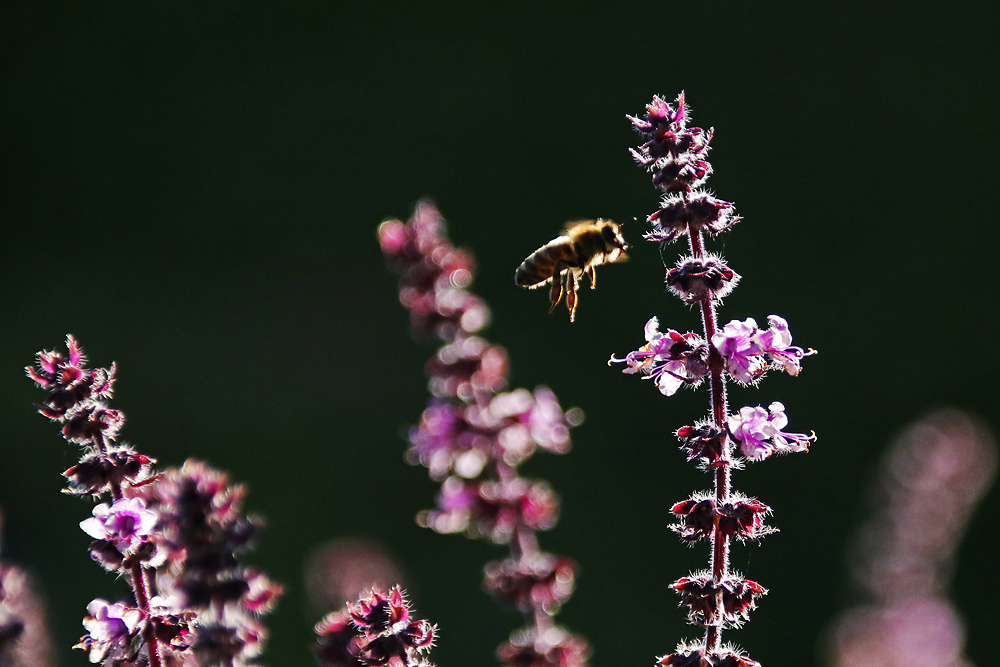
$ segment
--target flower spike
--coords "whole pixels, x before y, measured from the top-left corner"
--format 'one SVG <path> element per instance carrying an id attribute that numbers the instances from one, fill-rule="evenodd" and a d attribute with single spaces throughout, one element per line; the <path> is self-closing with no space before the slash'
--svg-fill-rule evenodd
<path id="1" fill-rule="evenodd" d="M 731 473 L 746 461 L 761 461 L 775 454 L 807 451 L 816 436 L 784 431 L 788 423 L 783 404 L 774 400 L 768 407 L 742 407 L 736 414 L 728 415 L 727 382 L 756 387 L 769 369 L 797 376 L 804 358 L 816 352 L 793 345 L 787 321 L 776 315 L 769 316 L 766 330 L 753 319 L 733 320 L 720 327 L 716 309 L 738 284 L 740 277 L 720 255 L 705 251 L 705 238 L 730 229 L 739 219 L 732 203 L 718 198 L 703 187 L 714 169 L 707 159 L 713 132 L 690 125 L 690 110 L 682 92 L 672 104 L 657 95 L 647 107 L 644 116 L 627 116 L 645 142 L 630 152 L 637 163 L 651 174 L 654 185 L 663 192 L 659 208 L 647 217 L 652 229 L 643 238 L 661 246 L 685 238 L 690 252 L 666 271 L 666 288 L 684 303 L 700 310 L 704 333 L 661 330 L 658 318 L 651 317 L 644 328 L 645 344 L 621 358 L 612 356 L 608 364 L 624 364 L 623 373 L 649 378 L 661 393 L 669 397 L 683 387 L 695 388 L 707 381 L 710 391 L 709 417 L 675 431 L 687 459 L 713 476 L 714 489 L 675 503 L 670 510 L 678 520 L 669 527 L 685 543 L 709 542 L 711 568 L 679 579 L 673 586 L 687 610 L 689 622 L 704 629 L 703 641 L 678 645 L 676 652 L 658 659 L 661 667 L 758 667 L 758 663 L 721 641 L 722 631 L 745 623 L 765 588 L 728 570 L 731 541 L 754 541 L 776 530 L 763 524 L 771 508 L 732 489 Z"/>

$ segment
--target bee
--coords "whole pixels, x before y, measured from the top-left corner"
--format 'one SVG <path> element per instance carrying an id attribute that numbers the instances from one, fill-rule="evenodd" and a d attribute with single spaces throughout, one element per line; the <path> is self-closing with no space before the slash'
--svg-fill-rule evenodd
<path id="1" fill-rule="evenodd" d="M 575 320 L 578 286 L 583 275 L 588 276 L 592 290 L 596 285 L 595 266 L 614 262 L 623 259 L 629 247 L 622 236 L 618 224 L 608 219 L 573 221 L 567 224 L 562 235 L 549 242 L 528 256 L 515 271 L 515 284 L 534 290 L 551 282 L 550 301 L 550 312 L 558 305 L 565 291 L 571 323 Z"/>

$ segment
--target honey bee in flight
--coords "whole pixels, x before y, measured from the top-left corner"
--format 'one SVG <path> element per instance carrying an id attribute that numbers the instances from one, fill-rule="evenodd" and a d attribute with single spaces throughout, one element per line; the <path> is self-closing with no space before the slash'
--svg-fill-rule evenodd
<path id="1" fill-rule="evenodd" d="M 629 247 L 622 236 L 619 225 L 609 220 L 598 219 L 568 222 L 562 235 L 549 242 L 528 256 L 515 272 L 515 284 L 534 290 L 551 282 L 550 301 L 550 312 L 556 307 L 565 291 L 571 322 L 575 320 L 578 287 L 583 275 L 588 276 L 592 290 L 596 285 L 595 266 L 614 262 L 624 258 Z"/>

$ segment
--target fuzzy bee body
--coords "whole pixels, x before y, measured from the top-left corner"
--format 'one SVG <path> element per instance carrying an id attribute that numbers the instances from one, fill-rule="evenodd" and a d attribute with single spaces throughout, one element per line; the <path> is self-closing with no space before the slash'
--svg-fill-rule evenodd
<path id="1" fill-rule="evenodd" d="M 532 290 L 551 283 L 550 300 L 550 313 L 560 301 L 565 290 L 571 322 L 575 320 L 579 282 L 584 275 L 588 276 L 591 289 L 596 286 L 596 266 L 614 262 L 623 259 L 628 246 L 621 234 L 619 225 L 609 220 L 598 219 L 571 222 L 567 224 L 564 234 L 554 239 L 529 255 L 515 271 L 515 284 Z"/>

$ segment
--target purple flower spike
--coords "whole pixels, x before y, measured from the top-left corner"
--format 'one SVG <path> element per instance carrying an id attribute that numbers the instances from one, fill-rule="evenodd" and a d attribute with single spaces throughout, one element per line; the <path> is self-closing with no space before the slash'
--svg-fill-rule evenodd
<path id="1" fill-rule="evenodd" d="M 258 523 L 240 515 L 241 488 L 228 486 L 226 476 L 190 460 L 181 470 L 153 471 L 153 459 L 113 440 L 125 419 L 123 413 L 108 406 L 116 367 L 91 369 L 73 336 L 67 338 L 68 354 L 40 351 L 37 370 L 28 368 L 28 376 L 50 393 L 39 412 L 62 425 L 63 438 L 80 447 L 80 461 L 63 473 L 68 483 L 65 492 L 76 496 L 111 497 L 93 508 L 93 516 L 79 523 L 82 530 L 93 538 L 89 548 L 92 559 L 130 584 L 133 604 L 92 601 L 84 624 L 89 632 L 76 647 L 89 651 L 91 662 L 158 667 L 204 664 L 248 665 L 262 651 L 266 632 L 258 617 L 271 609 L 282 590 L 258 572 L 242 566 L 241 557 Z"/>
<path id="2" fill-rule="evenodd" d="M 704 331 L 697 333 L 660 332 L 655 316 L 645 326 L 646 345 L 620 359 L 612 356 L 610 363 L 625 363 L 624 372 L 652 379 L 663 395 L 672 395 L 682 387 L 695 387 L 707 380 L 710 388 L 708 417 L 676 431 L 687 459 L 713 476 L 714 489 L 673 504 L 671 510 L 678 520 L 669 527 L 686 543 L 708 542 L 710 569 L 679 580 L 674 586 L 688 609 L 689 622 L 705 629 L 703 641 L 680 644 L 676 652 L 658 659 L 662 667 L 759 667 L 757 663 L 721 641 L 722 630 L 745 622 L 764 588 L 729 571 L 729 554 L 733 541 L 753 541 L 776 530 L 763 524 L 770 507 L 733 490 L 731 475 L 744 464 L 738 453 L 756 462 L 776 453 L 806 451 L 816 436 L 783 432 L 787 422 L 781 402 L 768 407 L 744 407 L 736 415 L 728 415 L 727 384 L 756 385 L 769 370 L 781 370 L 794 377 L 800 373 L 802 359 L 815 352 L 792 345 L 788 325 L 780 316 L 770 315 L 766 331 L 754 319 L 734 320 L 720 327 L 717 309 L 741 279 L 721 256 L 706 250 L 706 239 L 729 229 L 741 220 L 730 203 L 701 188 L 714 169 L 707 159 L 713 132 L 689 125 L 689 110 L 682 92 L 673 104 L 655 96 L 642 117 L 628 117 L 645 142 L 630 152 L 638 164 L 651 172 L 653 183 L 663 191 L 658 210 L 647 216 L 652 228 L 643 237 L 661 246 L 684 238 L 690 251 L 666 271 L 666 288 L 686 305 L 699 309 Z"/>

